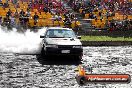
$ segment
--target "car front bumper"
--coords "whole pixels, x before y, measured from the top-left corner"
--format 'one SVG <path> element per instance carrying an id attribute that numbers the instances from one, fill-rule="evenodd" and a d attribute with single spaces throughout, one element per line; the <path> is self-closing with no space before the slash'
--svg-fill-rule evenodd
<path id="1" fill-rule="evenodd" d="M 64 55 L 77 56 L 81 56 L 83 52 L 83 49 L 81 48 L 48 48 L 50 47 L 46 48 L 45 53 L 47 55 Z"/>

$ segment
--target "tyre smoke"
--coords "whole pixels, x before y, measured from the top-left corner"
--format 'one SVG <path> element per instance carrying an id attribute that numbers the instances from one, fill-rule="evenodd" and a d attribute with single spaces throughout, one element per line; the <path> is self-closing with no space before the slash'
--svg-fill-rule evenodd
<path id="1" fill-rule="evenodd" d="M 40 51 L 40 43 L 42 39 L 41 40 L 40 35 L 44 33 L 44 30 L 47 28 L 38 29 L 38 32 L 34 32 L 27 29 L 27 31 L 23 33 L 21 33 L 17 32 L 17 29 L 13 28 L 12 31 L 4 31 L 7 30 L 7 29 L 0 26 L 0 52 L 4 52 L 17 53 L 33 54 L 39 53 Z"/>

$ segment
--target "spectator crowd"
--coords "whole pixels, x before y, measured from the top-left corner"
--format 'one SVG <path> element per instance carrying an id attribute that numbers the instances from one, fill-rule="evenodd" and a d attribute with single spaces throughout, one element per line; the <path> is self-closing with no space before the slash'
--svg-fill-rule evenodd
<path id="1" fill-rule="evenodd" d="M 75 14 L 68 11 L 60 1 L 64 1 L 69 3 L 66 3 L 76 12 L 80 13 L 84 19 L 93 19 L 89 22 L 91 23 L 93 27 L 98 28 L 102 28 L 100 29 L 106 28 L 111 30 L 120 29 L 120 28 L 125 29 L 132 29 L 132 4 L 131 0 L 126 1 L 124 0 L 0 0 L 0 24 L 3 26 L 11 27 L 15 27 L 19 29 L 20 27 L 24 27 L 25 29 L 34 27 L 53 26 L 69 27 L 74 29 L 78 29 L 79 28 L 81 24 L 80 23 L 76 18 Z"/>
<path id="2" fill-rule="evenodd" d="M 125 25 L 125 28 L 130 29 L 132 29 L 132 1 L 130 0 L 67 0 L 69 5 L 77 12 L 81 13 L 83 17 L 83 18 L 88 19 L 92 19 L 92 22 L 91 23 L 94 27 L 99 28 L 109 27 L 109 29 L 114 30 L 115 28 L 113 27 L 119 27 L 119 25 Z M 120 23 L 122 24 L 119 24 Z"/>
<path id="3" fill-rule="evenodd" d="M 75 21 L 75 16 L 72 12 L 72 14 L 67 11 L 61 3 L 56 0 L 48 0 L 48 3 L 47 0 L 9 0 L 11 1 L 5 0 L 1 0 L 0 3 L 0 24 L 4 26 L 10 27 L 15 27 L 19 29 L 20 27 L 24 27 L 25 29 L 34 27 L 53 26 L 69 27 L 74 28 L 79 25 L 80 25 L 80 23 L 79 21 Z"/>

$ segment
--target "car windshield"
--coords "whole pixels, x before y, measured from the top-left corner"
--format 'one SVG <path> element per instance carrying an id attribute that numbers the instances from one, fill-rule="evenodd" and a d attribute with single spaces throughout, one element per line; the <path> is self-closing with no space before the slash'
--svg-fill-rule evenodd
<path id="1" fill-rule="evenodd" d="M 73 31 L 73 30 L 59 29 L 49 29 L 46 34 L 46 37 L 49 38 L 76 38 L 76 36 L 74 32 Z"/>

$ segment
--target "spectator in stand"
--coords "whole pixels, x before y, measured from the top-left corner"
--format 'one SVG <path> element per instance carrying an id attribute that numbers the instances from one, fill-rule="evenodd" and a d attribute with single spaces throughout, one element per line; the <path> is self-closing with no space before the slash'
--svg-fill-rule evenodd
<path id="1" fill-rule="evenodd" d="M 69 0 L 68 3 L 68 5 L 72 6 L 74 0 Z"/>
<path id="2" fill-rule="evenodd" d="M 58 21 L 61 21 L 62 19 L 61 15 L 59 13 L 58 17 Z"/>
<path id="3" fill-rule="evenodd" d="M 112 20 L 110 23 L 110 31 L 111 31 L 115 30 L 116 26 L 116 23 Z"/>
<path id="4" fill-rule="evenodd" d="M 70 14 L 69 10 L 68 12 L 64 13 L 64 17 L 67 18 L 71 17 L 70 16 L 69 12 Z"/>
<path id="5" fill-rule="evenodd" d="M 10 17 L 12 13 L 10 9 L 9 10 L 6 14 L 7 17 Z"/>
<path id="6" fill-rule="evenodd" d="M 34 4 L 38 4 L 39 2 L 36 0 L 34 0 Z"/>
<path id="7" fill-rule="evenodd" d="M 102 16 L 102 12 L 100 11 L 98 15 L 101 16 Z"/>
<path id="8" fill-rule="evenodd" d="M 48 0 L 44 0 L 42 1 L 46 4 L 48 4 Z"/>
<path id="9" fill-rule="evenodd" d="M 85 10 L 82 10 L 82 15 L 84 19 L 86 12 Z"/>
<path id="10" fill-rule="evenodd" d="M 13 27 L 16 25 L 15 18 L 14 16 L 11 16 L 10 21 L 12 22 L 10 23 L 12 28 Z"/>
<path id="11" fill-rule="evenodd" d="M 18 8 L 20 8 L 19 3 L 16 3 L 15 7 Z"/>
<path id="12" fill-rule="evenodd" d="M 43 0 L 39 0 L 39 4 L 42 4 Z"/>
<path id="13" fill-rule="evenodd" d="M 0 26 L 2 23 L 2 17 L 0 15 Z"/>
<path id="14" fill-rule="evenodd" d="M 3 8 L 7 8 L 9 6 L 8 3 L 3 3 Z"/>
<path id="15" fill-rule="evenodd" d="M 76 15 L 72 13 L 70 16 L 71 20 L 74 20 L 75 16 Z"/>
<path id="16" fill-rule="evenodd" d="M 102 22 L 103 16 L 102 15 L 102 11 L 99 12 L 100 19 Z"/>
<path id="17" fill-rule="evenodd" d="M 30 17 L 31 13 L 29 9 L 27 7 L 26 16 L 29 17 Z"/>
<path id="18" fill-rule="evenodd" d="M 71 28 L 71 25 L 72 23 L 70 18 L 65 18 L 64 23 L 65 26 Z"/>
<path id="19" fill-rule="evenodd" d="M 34 3 L 33 0 L 29 0 L 30 3 Z"/>
<path id="20" fill-rule="evenodd" d="M 19 19 L 21 25 L 24 25 L 24 19 L 25 11 L 24 13 L 23 8 L 20 13 L 18 14 L 20 14 Z"/>
<path id="21" fill-rule="evenodd" d="M 51 13 L 51 10 L 49 6 L 48 8 L 48 12 Z"/>
<path id="22" fill-rule="evenodd" d="M 32 7 L 32 2 L 29 2 L 28 7 L 30 10 Z"/>
<path id="23" fill-rule="evenodd" d="M 34 25 L 36 25 L 38 21 L 39 17 L 35 11 L 35 14 L 33 18 L 34 20 Z"/>
<path id="24" fill-rule="evenodd" d="M 53 5 L 51 0 L 49 3 L 49 7 L 52 7 Z"/>
<path id="25" fill-rule="evenodd" d="M 27 29 L 29 20 L 29 15 L 27 14 L 25 14 L 24 19 L 25 28 Z"/>
<path id="26" fill-rule="evenodd" d="M 19 17 L 19 14 L 17 10 L 16 11 L 14 15 L 16 19 L 17 18 Z"/>
<path id="27" fill-rule="evenodd" d="M 91 19 L 95 18 L 94 17 L 92 13 L 89 13 L 89 18 Z"/>
<path id="28" fill-rule="evenodd" d="M 60 14 L 58 13 L 57 12 L 54 16 L 55 20 L 60 21 L 62 18 Z"/>
<path id="29" fill-rule="evenodd" d="M 130 24 L 129 29 L 132 30 L 132 19 L 129 20 L 129 26 Z"/>
<path id="30" fill-rule="evenodd" d="M 7 16 L 6 16 L 3 21 L 4 25 L 9 26 L 11 21 L 9 17 Z"/>
<path id="31" fill-rule="evenodd" d="M 20 14 L 19 12 L 20 16 L 20 17 L 24 17 L 25 13 L 22 8 Z"/>
<path id="32" fill-rule="evenodd" d="M 57 13 L 54 15 L 55 21 L 58 20 L 58 14 Z"/>
<path id="33" fill-rule="evenodd" d="M 107 20 L 110 15 L 109 11 L 107 9 L 106 14 Z"/>
<path id="34" fill-rule="evenodd" d="M 45 6 L 44 5 L 43 11 L 47 13 L 48 12 L 48 8 Z"/>
<path id="35" fill-rule="evenodd" d="M 12 3 L 15 4 L 19 1 L 17 0 L 12 0 Z"/>
<path id="36" fill-rule="evenodd" d="M 15 19 L 16 23 L 16 28 L 18 29 L 20 28 L 18 28 L 20 24 L 19 21 L 19 14 L 17 10 L 16 11 L 14 14 Z"/>

